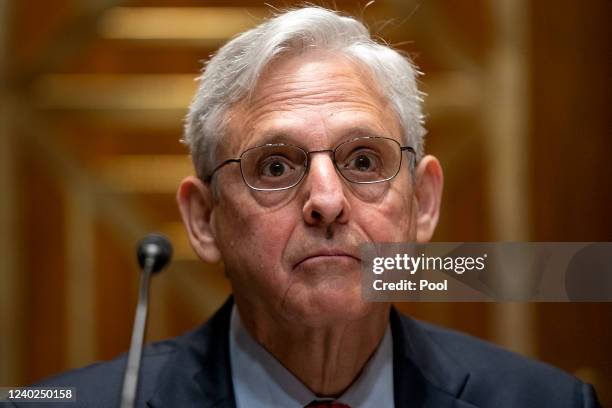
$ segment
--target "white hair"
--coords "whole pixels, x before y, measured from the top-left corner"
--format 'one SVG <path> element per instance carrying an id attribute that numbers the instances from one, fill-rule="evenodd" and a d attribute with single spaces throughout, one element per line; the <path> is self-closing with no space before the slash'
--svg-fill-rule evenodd
<path id="1" fill-rule="evenodd" d="M 314 49 L 328 51 L 347 57 L 368 69 L 384 97 L 388 99 L 395 110 L 403 132 L 404 141 L 415 149 L 418 159 L 422 157 L 425 131 L 423 127 L 424 119 L 421 107 L 424 95 L 417 88 L 416 79 L 419 74 L 412 61 L 387 45 L 381 44 L 372 39 L 367 28 L 354 18 L 343 16 L 333 11 L 317 7 L 305 7 L 280 14 L 237 36 L 222 47 L 205 65 L 199 78 L 199 86 L 187 114 L 183 141 L 190 149 L 197 174 L 203 178 L 213 170 L 216 164 L 216 152 L 227 126 L 228 111 L 233 105 L 247 96 L 253 91 L 262 72 L 275 58 L 292 53 Z"/>

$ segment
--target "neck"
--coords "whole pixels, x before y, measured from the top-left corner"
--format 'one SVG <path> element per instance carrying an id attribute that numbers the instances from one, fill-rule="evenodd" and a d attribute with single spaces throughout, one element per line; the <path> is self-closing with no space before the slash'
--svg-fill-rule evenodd
<path id="1" fill-rule="evenodd" d="M 320 327 L 307 327 L 296 322 L 279 321 L 263 313 L 250 305 L 242 305 L 237 299 L 236 304 L 245 327 L 252 337 L 265 348 L 317 396 L 336 398 L 343 394 L 357 378 L 367 362 L 381 342 L 388 324 L 390 305 L 379 303 L 374 305 L 370 313 L 356 320 L 336 322 L 332 325 Z"/>

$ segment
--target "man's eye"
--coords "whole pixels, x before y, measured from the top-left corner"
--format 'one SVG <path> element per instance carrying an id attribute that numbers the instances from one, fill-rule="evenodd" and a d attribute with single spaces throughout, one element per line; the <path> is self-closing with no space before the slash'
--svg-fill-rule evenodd
<path id="1" fill-rule="evenodd" d="M 285 162 L 279 159 L 272 159 L 263 164 L 260 172 L 262 176 L 273 177 L 280 177 L 284 175 L 290 170 L 289 165 Z"/>
<path id="2" fill-rule="evenodd" d="M 350 170 L 362 172 L 366 172 L 375 171 L 378 166 L 378 162 L 376 157 L 371 154 L 365 153 L 360 153 L 353 156 L 347 163 L 345 167 Z"/>

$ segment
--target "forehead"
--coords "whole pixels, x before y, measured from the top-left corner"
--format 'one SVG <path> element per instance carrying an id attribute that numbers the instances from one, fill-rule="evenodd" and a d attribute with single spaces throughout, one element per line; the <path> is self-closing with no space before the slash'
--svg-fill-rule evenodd
<path id="1" fill-rule="evenodd" d="M 388 100 L 381 93 L 371 75 L 365 68 L 347 58 L 318 51 L 312 51 L 300 55 L 281 58 L 265 69 L 253 93 L 230 110 L 229 125 L 224 147 L 234 154 L 257 145 L 285 140 L 309 148 L 326 148 L 345 139 L 360 136 L 384 136 L 400 140 L 401 132 L 399 122 Z"/>

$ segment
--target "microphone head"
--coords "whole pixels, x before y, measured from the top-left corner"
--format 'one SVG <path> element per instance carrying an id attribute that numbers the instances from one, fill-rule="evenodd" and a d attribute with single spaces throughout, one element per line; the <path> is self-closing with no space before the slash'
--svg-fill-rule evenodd
<path id="1" fill-rule="evenodd" d="M 137 258 L 141 269 L 144 268 L 147 259 L 152 257 L 153 261 L 152 273 L 156 273 L 163 269 L 169 262 L 172 256 L 172 246 L 169 239 L 165 235 L 156 233 L 149 234 L 139 241 L 137 248 Z"/>

